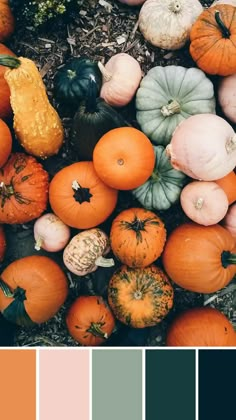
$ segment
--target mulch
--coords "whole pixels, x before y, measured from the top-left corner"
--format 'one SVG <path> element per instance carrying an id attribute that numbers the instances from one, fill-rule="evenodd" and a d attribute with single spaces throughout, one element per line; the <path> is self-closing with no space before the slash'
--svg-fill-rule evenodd
<path id="1" fill-rule="evenodd" d="M 130 7 L 113 0 L 81 0 L 78 12 L 66 17 L 57 19 L 48 25 L 36 30 L 23 24 L 19 21 L 14 35 L 7 45 L 19 56 L 25 56 L 35 61 L 42 75 L 50 101 L 58 111 L 63 123 L 65 131 L 65 144 L 58 155 L 42 162 L 51 177 L 60 169 L 74 161 L 69 146 L 70 131 L 73 115 L 70 110 L 58 104 L 55 100 L 53 79 L 57 69 L 65 63 L 71 56 L 86 56 L 92 59 L 106 63 L 110 57 L 119 52 L 125 52 L 137 59 L 141 66 L 144 76 L 153 66 L 181 65 L 185 67 L 196 67 L 188 51 L 188 46 L 177 51 L 167 51 L 156 48 L 145 41 L 137 26 L 139 7 Z M 80 346 L 69 336 L 65 323 L 65 316 L 69 307 L 77 296 L 89 294 L 102 296 L 106 298 L 108 282 L 114 268 L 108 269 L 99 268 L 95 273 L 84 277 L 79 277 L 68 272 L 62 263 L 62 253 L 50 254 L 42 250 L 38 252 L 34 250 L 33 222 L 23 225 L 6 225 L 7 247 L 7 254 L 1 269 L 16 259 L 28 255 L 46 255 L 54 259 L 62 266 L 67 275 L 69 283 L 69 297 L 56 316 L 46 323 L 29 330 L 11 325 L 0 317 L 0 345 L 29 346 Z M 214 307 L 225 313 L 236 328 L 236 279 L 227 287 L 218 292 L 211 295 L 203 295 L 186 291 L 174 285 L 175 293 L 175 301 L 173 309 L 163 322 L 154 327 L 139 330 L 126 327 L 118 322 L 115 330 L 104 346 L 165 346 L 165 336 L 167 328 L 176 314 L 188 308 L 205 305 Z M 167 210 L 158 213 L 165 223 L 168 233 L 186 219 L 178 203 Z M 124 209 L 137 204 L 129 192 L 120 192 L 118 204 L 114 213 L 102 227 L 108 233 L 111 221 L 117 213 Z M 135 116 L 135 108 L 134 101 L 119 111 L 133 127 L 139 128 Z M 207 7 L 214 1 L 201 1 L 202 5 Z M 21 150 L 16 140 L 14 144 L 14 151 Z M 210 77 L 216 87 L 218 78 Z"/>

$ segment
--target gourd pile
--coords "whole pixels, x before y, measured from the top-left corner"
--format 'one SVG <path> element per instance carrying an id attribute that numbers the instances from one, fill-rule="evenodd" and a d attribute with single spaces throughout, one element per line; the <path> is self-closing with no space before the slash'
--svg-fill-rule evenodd
<path id="1" fill-rule="evenodd" d="M 0 310 L 5 320 L 29 330 L 54 318 L 66 304 L 62 324 L 78 345 L 95 346 L 107 343 L 120 324 L 135 329 L 151 328 L 171 318 L 166 333 L 166 346 L 236 346 L 236 335 L 230 320 L 216 308 L 203 306 L 191 308 L 175 315 L 175 290 L 205 294 L 217 293 L 232 282 L 236 273 L 236 136 L 234 128 L 236 121 L 236 1 L 218 1 L 206 8 L 197 0 L 126 0 L 127 6 L 119 5 L 128 12 L 134 5 L 138 11 L 137 26 L 143 39 L 155 48 L 174 51 L 184 47 L 195 64 L 188 68 L 181 65 L 153 65 L 144 73 L 138 60 L 128 52 L 120 52 L 98 62 L 90 57 L 71 57 L 55 70 L 53 97 L 49 97 L 43 78 L 34 60 L 18 54 L 5 45 L 14 32 L 14 17 L 7 1 L 0 1 L 0 165 L 0 258 L 2 265 L 0 284 Z M 6 233 L 8 227 L 19 225 L 26 229 L 33 225 L 34 243 L 27 255 L 9 262 L 7 258 L 8 243 Z M 107 270 L 110 274 L 104 295 L 77 293 L 70 280 L 88 282 L 91 273 Z M 170 230 L 165 222 L 165 214 L 177 205 L 181 208 L 182 221 Z M 47 162 L 59 156 L 64 163 L 51 174 Z M 70 119 L 69 136 L 65 129 L 60 107 L 65 107 Z M 135 123 L 129 120 L 122 111 L 132 105 L 135 111 Z"/>

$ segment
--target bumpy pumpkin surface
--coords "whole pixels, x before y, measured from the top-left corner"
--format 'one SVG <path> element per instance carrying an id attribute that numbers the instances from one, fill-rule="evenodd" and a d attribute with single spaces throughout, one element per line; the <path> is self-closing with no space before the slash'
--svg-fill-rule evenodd
<path id="1" fill-rule="evenodd" d="M 133 194 L 138 201 L 147 209 L 165 210 L 178 200 L 182 189 L 186 181 L 186 175 L 181 172 L 174 169 L 170 163 L 163 146 L 154 146 L 155 156 L 156 157 L 154 170 L 150 178 L 142 185 L 132 191 Z"/>
<path id="2" fill-rule="evenodd" d="M 37 162 L 35 158 L 22 153 L 14 153 L 0 171 L 0 223 L 14 224 L 17 223 L 25 223 L 40 216 L 46 208 L 48 199 L 48 174 L 43 168 L 41 164 Z"/>
<path id="3" fill-rule="evenodd" d="M 152 263 L 161 255 L 166 239 L 166 232 L 164 224 L 160 218 L 154 213 L 148 210 L 141 208 L 131 208 L 121 212 L 113 221 L 110 233 L 110 238 L 112 251 L 121 262 L 131 267 L 146 267 Z"/>
<path id="4" fill-rule="evenodd" d="M 165 67 L 157 66 L 148 71 L 141 83 L 136 95 L 136 117 L 143 131 L 150 139 L 153 143 L 166 145 L 170 142 L 172 134 L 179 123 L 192 115 L 204 113 L 215 113 L 215 101 L 213 84 L 200 69 L 192 68 L 187 69 L 186 67 L 170 65 Z"/>
<path id="5" fill-rule="evenodd" d="M 161 269 L 151 264 L 150 266 L 143 269 L 137 268 L 130 268 L 124 265 L 114 273 L 109 283 L 108 290 L 108 302 L 118 320 L 127 325 L 137 328 L 143 328 L 153 326 L 160 322 L 167 314 L 173 306 L 173 289 L 167 277 Z"/>

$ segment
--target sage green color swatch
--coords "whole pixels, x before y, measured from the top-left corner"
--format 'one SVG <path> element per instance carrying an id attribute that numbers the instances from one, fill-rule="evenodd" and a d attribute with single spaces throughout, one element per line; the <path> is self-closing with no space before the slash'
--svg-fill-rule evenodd
<path id="1" fill-rule="evenodd" d="M 195 420 L 195 350 L 146 350 L 146 390 L 145 394 L 146 398 L 146 416 L 145 420 L 171 420 L 175 419 L 182 420 Z"/>
<path id="2" fill-rule="evenodd" d="M 142 420 L 142 350 L 108 349 L 92 350 L 92 420 Z"/>

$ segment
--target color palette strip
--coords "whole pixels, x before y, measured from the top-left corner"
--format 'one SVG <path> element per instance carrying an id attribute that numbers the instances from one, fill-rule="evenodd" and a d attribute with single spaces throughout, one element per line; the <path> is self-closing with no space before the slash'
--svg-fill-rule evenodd
<path id="1" fill-rule="evenodd" d="M 176 418 L 183 420 L 207 420 L 211 417 L 215 420 L 232 417 L 234 400 L 234 388 L 231 383 L 235 368 L 236 350 L 146 349 L 115 349 L 105 348 L 93 349 L 79 348 L 67 349 L 0 349 L 0 373 L 1 418 L 5 420 L 14 420 L 18 418 L 26 420 L 69 420 L 172 420 Z"/>

